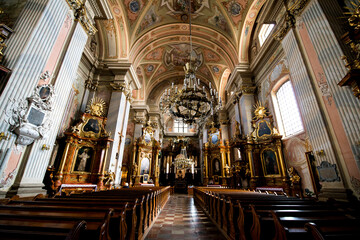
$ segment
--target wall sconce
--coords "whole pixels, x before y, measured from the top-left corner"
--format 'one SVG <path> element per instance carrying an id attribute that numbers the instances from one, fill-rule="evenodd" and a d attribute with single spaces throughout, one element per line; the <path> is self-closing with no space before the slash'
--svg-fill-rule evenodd
<path id="1" fill-rule="evenodd" d="M 325 156 L 325 153 L 323 149 L 322 149 L 318 151 L 316 151 L 316 154 L 319 156 Z"/>
<path id="2" fill-rule="evenodd" d="M 4 135 L 6 134 L 3 132 L 1 132 L 0 135 L 0 141 L 5 140 L 6 142 L 9 138 L 9 134 Z"/>
<path id="3" fill-rule="evenodd" d="M 41 150 L 45 151 L 43 150 L 49 150 L 50 148 L 51 147 L 45 144 L 43 144 Z"/>

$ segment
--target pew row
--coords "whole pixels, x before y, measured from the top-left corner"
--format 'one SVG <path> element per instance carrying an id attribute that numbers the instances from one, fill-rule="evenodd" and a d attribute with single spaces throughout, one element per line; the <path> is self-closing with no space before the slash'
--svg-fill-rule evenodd
<path id="1" fill-rule="evenodd" d="M 194 188 L 194 199 L 202 208 L 228 239 L 321 239 L 314 237 L 320 234 L 328 239 L 344 239 L 350 236 L 355 239 L 360 235 L 356 225 L 359 226 L 359 212 L 356 207 L 348 207 L 348 205 L 343 203 L 330 203 L 299 199 L 294 197 L 281 196 L 255 192 L 242 191 L 231 189 Z M 332 227 L 339 223 L 337 229 Z M 315 224 L 309 226 L 309 222 Z"/>

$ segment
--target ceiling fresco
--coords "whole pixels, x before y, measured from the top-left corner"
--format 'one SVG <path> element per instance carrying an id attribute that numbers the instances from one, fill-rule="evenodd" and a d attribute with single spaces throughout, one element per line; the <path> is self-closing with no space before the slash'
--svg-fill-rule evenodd
<path id="1" fill-rule="evenodd" d="M 266 0 L 191 0 L 192 44 L 192 52 L 190 48 L 189 7 L 189 0 L 108 0 L 114 19 L 110 22 L 102 20 L 97 20 L 97 24 L 103 29 L 99 33 L 105 46 L 101 55 L 104 61 L 127 61 L 132 63 L 142 84 L 143 88 L 133 94 L 137 100 L 144 100 L 149 98 L 155 88 L 166 88 L 173 82 L 180 83 L 184 76 L 183 66 L 190 56 L 197 61 L 197 76 L 205 85 L 211 82 L 218 90 L 223 89 L 229 75 L 236 65 L 247 60 L 248 39 L 255 21 L 257 14 Z"/>

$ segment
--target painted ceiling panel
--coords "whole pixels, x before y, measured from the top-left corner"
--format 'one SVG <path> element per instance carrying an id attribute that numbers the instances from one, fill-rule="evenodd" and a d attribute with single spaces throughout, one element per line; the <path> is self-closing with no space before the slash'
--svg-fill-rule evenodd
<path id="1" fill-rule="evenodd" d="M 147 98 L 154 87 L 161 86 L 165 87 L 173 81 L 178 82 L 184 77 L 183 65 L 189 60 L 190 54 L 196 61 L 198 66 L 197 75 L 204 83 L 212 82 L 218 89 L 226 82 L 225 78 L 240 61 L 246 60 L 247 54 L 248 39 L 258 12 L 266 0 L 190 0 L 191 17 L 192 51 L 190 47 L 189 10 L 189 0 L 108 0 L 114 16 L 114 24 L 102 22 L 102 25 L 106 27 L 105 33 L 107 40 L 103 40 L 107 45 L 105 58 L 112 59 L 116 58 L 129 60 L 137 70 L 138 77 L 143 83 L 144 88 L 136 94 L 137 98 Z M 119 32 L 113 35 L 113 31 Z M 117 47 L 113 46 L 116 41 Z M 114 26 L 115 30 L 110 27 Z"/>

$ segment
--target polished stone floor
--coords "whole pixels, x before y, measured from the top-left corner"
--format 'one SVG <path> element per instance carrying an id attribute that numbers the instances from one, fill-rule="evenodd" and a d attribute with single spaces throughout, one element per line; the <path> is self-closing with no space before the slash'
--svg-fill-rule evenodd
<path id="1" fill-rule="evenodd" d="M 171 196 L 168 202 L 156 220 L 146 238 L 146 240 L 165 239 L 169 240 L 174 239 L 194 240 L 198 239 L 215 240 L 221 240 L 225 239 L 218 229 L 204 213 L 199 206 L 195 205 L 192 195 L 180 194 L 171 195 Z"/>

